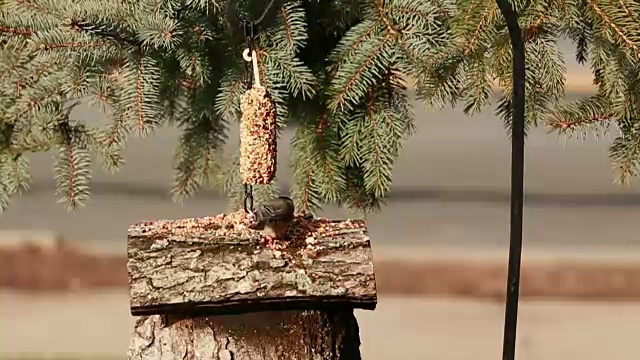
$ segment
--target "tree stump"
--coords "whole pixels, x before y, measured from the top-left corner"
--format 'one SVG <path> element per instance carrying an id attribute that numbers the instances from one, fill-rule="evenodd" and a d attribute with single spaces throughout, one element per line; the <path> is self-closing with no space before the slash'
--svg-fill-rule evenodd
<path id="1" fill-rule="evenodd" d="M 210 217 L 169 221 L 165 220 L 138 223 L 130 227 L 128 233 L 128 265 L 131 314 L 138 316 L 128 353 L 129 359 L 194 359 L 273 360 L 360 359 L 358 324 L 352 311 L 356 308 L 375 310 L 377 299 L 370 241 L 363 221 L 355 220 L 337 221 L 297 217 L 290 230 L 288 241 L 268 240 L 259 233 L 248 229 L 244 211 Z"/>

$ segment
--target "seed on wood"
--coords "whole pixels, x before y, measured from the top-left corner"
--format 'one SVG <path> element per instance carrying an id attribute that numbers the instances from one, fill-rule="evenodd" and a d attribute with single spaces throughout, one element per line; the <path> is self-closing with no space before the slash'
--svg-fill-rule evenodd
<path id="1" fill-rule="evenodd" d="M 169 237 L 173 236 L 196 237 L 203 234 L 222 237 L 229 236 L 249 237 L 257 232 L 247 227 L 253 222 L 250 215 L 241 210 L 239 211 L 198 218 L 190 218 L 175 220 L 158 220 L 138 223 L 138 225 L 145 228 L 145 236 L 158 236 Z M 296 243 L 304 247 L 308 246 L 313 247 L 317 245 L 318 238 L 330 236 L 343 229 L 357 228 L 364 228 L 364 222 L 360 220 L 348 220 L 337 222 L 322 218 L 306 219 L 304 214 L 297 214 L 290 230 L 291 240 L 278 245 L 278 247 L 285 248 L 287 243 Z"/>

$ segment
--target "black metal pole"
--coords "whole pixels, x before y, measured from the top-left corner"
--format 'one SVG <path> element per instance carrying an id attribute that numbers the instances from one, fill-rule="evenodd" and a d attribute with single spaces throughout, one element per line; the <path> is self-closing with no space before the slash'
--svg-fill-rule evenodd
<path id="1" fill-rule="evenodd" d="M 524 181 L 524 149 L 525 127 L 525 49 L 521 29 L 519 25 L 517 16 L 509 0 L 495 0 L 506 22 L 511 41 L 513 64 L 513 106 L 512 129 L 511 188 L 510 235 L 509 255 L 503 342 L 503 360 L 514 360 L 515 356 L 519 294 L 522 245 Z"/>

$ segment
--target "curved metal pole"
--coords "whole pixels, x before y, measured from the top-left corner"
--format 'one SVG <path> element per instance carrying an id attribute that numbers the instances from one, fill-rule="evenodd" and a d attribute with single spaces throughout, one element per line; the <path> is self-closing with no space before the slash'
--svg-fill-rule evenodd
<path id="1" fill-rule="evenodd" d="M 249 19 L 246 15 L 241 13 L 239 7 L 241 0 L 229 0 L 225 7 L 226 17 L 231 29 L 232 33 L 240 34 L 243 29 L 243 22 L 246 21 L 251 22 L 253 27 L 259 26 L 265 18 L 271 18 L 275 17 L 275 13 L 281 6 L 281 0 L 270 0 L 259 17 L 256 19 Z"/>
<path id="2" fill-rule="evenodd" d="M 513 360 L 515 356 L 518 311 L 520 276 L 522 245 L 524 178 L 524 149 L 525 127 L 525 49 L 521 31 L 516 14 L 509 0 L 495 0 L 506 22 L 511 41 L 513 64 L 513 101 L 511 179 L 510 240 L 505 315 L 503 341 L 503 360 Z"/>

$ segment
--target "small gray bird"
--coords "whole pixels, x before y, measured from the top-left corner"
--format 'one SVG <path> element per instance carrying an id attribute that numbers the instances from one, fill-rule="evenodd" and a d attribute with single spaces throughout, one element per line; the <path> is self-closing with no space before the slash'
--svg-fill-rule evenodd
<path id="1" fill-rule="evenodd" d="M 281 196 L 280 197 L 267 201 L 264 203 L 259 205 L 255 212 L 255 222 L 248 227 L 253 230 L 260 230 L 265 235 L 277 239 L 283 239 L 294 219 L 294 215 L 295 207 L 293 201 L 289 197 Z"/>

